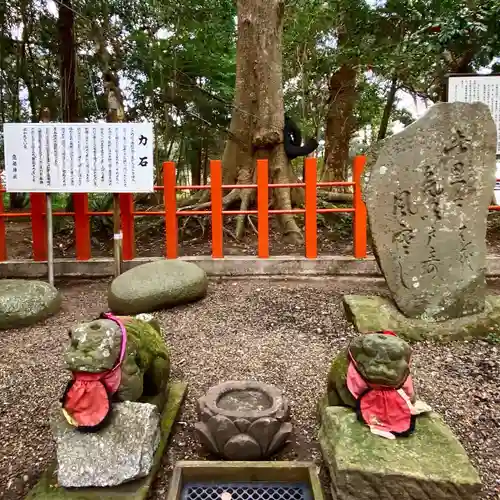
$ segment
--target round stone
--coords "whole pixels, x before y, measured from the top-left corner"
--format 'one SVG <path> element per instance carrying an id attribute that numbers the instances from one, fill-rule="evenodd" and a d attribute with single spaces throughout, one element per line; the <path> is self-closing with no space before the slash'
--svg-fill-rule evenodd
<path id="1" fill-rule="evenodd" d="M 208 281 L 205 271 L 196 265 L 188 262 L 177 260 L 159 260 L 132 268 L 113 280 L 108 295 L 108 306 L 115 314 L 130 315 L 151 312 L 156 310 L 168 308 L 195 301 L 204 297 L 207 293 Z"/>
<path id="2" fill-rule="evenodd" d="M 32 325 L 42 320 L 55 313 L 61 308 L 62 297 L 58 290 L 53 286 L 43 281 L 12 279 L 4 279 L 0 281 L 0 329 L 15 328 Z"/>

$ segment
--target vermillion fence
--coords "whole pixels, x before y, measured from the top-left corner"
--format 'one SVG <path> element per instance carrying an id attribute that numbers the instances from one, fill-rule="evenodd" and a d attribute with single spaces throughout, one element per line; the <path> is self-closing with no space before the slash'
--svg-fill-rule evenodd
<path id="1" fill-rule="evenodd" d="M 210 162 L 210 185 L 186 186 L 176 184 L 176 168 L 174 162 L 165 162 L 163 166 L 163 186 L 155 186 L 155 191 L 164 191 L 164 211 L 134 211 L 134 194 L 120 194 L 121 229 L 123 236 L 123 247 L 122 256 L 124 260 L 133 260 L 135 256 L 135 228 L 134 220 L 135 216 L 164 217 L 166 245 L 165 258 L 174 259 L 178 257 L 178 218 L 186 216 L 211 216 L 212 258 L 223 258 L 223 216 L 257 215 L 258 248 L 256 255 L 260 258 L 269 258 L 269 216 L 281 214 L 304 214 L 305 225 L 304 232 L 306 258 L 313 259 L 317 257 L 317 215 L 327 213 L 353 213 L 353 253 L 355 258 L 361 259 L 367 256 L 367 212 L 361 194 L 361 179 L 365 162 L 365 156 L 357 156 L 353 163 L 353 182 L 317 182 L 317 161 L 313 158 L 305 159 L 305 183 L 269 184 L 268 164 L 267 160 L 257 160 L 257 184 L 241 185 L 222 185 L 222 162 L 216 159 Z M 0 195 L 0 262 L 8 259 L 5 219 L 30 217 L 32 233 L 32 254 L 35 261 L 47 261 L 46 198 L 45 193 L 30 193 L 30 212 L 5 212 L 2 195 Z M 111 211 L 89 211 L 88 194 L 73 194 L 74 212 L 53 211 L 53 217 L 65 217 L 69 216 L 74 218 L 76 260 L 85 261 L 91 259 L 91 217 L 100 216 L 113 216 Z M 277 210 L 269 209 L 269 201 L 270 189 L 302 187 L 305 191 L 305 208 L 286 210 Z M 353 206 L 344 208 L 317 208 L 317 189 L 322 187 L 353 187 Z M 223 210 L 223 192 L 234 189 L 257 189 L 257 210 Z M 177 210 L 177 190 L 211 190 L 211 210 Z M 500 210 L 500 206 L 491 206 L 490 210 Z M 0 193 L 6 192 L 0 185 Z"/>
<path id="2" fill-rule="evenodd" d="M 165 217 L 166 258 L 175 259 L 178 255 L 178 218 L 186 216 L 210 216 L 212 231 L 212 258 L 223 258 L 223 216 L 257 215 L 258 243 L 257 257 L 262 258 L 269 258 L 269 216 L 280 214 L 304 214 L 305 224 L 305 256 L 312 259 L 317 257 L 317 215 L 324 213 L 353 213 L 354 257 L 359 258 L 366 258 L 366 210 L 361 197 L 361 177 L 365 161 L 364 156 L 357 156 L 353 163 L 353 182 L 317 182 L 317 161 L 313 158 L 305 159 L 305 183 L 269 184 L 268 160 L 257 160 L 257 183 L 246 185 L 222 185 L 222 162 L 216 159 L 210 162 L 210 185 L 176 185 L 176 168 L 174 162 L 165 162 L 163 166 L 163 186 L 155 186 L 155 191 L 164 191 L 164 211 L 134 211 L 134 194 L 120 194 L 121 229 L 123 236 L 123 248 L 122 255 L 124 260 L 133 260 L 135 256 L 135 227 L 134 220 L 135 216 Z M 5 212 L 2 195 L 0 198 L 0 262 L 8 259 L 5 220 L 9 218 L 30 218 L 32 231 L 32 253 L 34 261 L 47 261 L 46 216 L 47 212 L 46 197 L 44 193 L 30 193 L 30 211 L 22 212 Z M 73 194 L 74 212 L 56 211 L 52 213 L 54 217 L 74 217 L 76 259 L 82 261 L 89 260 L 91 256 L 91 217 L 112 215 L 111 211 L 89 211 L 88 194 Z M 301 187 L 305 189 L 305 208 L 282 210 L 268 209 L 270 189 L 288 188 Z M 317 191 L 317 187 L 353 187 L 353 200 L 352 207 L 342 208 L 317 208 Z M 223 191 L 234 189 L 257 189 L 257 210 L 223 210 Z M 211 210 L 177 210 L 177 190 L 211 190 Z M 0 193 L 6 190 L 0 186 Z"/>

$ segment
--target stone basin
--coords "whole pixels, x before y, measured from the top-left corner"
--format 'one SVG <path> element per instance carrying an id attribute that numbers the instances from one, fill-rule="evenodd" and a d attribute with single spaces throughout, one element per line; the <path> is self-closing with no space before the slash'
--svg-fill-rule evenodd
<path id="1" fill-rule="evenodd" d="M 281 391 L 273 386 L 254 381 L 229 381 L 213 387 L 203 397 L 198 400 L 198 410 L 200 421 L 195 424 L 196 433 L 202 445 L 214 454 L 230 460 L 259 460 L 273 454 L 287 442 L 292 430 L 292 425 L 287 421 L 289 417 L 288 405 Z"/>

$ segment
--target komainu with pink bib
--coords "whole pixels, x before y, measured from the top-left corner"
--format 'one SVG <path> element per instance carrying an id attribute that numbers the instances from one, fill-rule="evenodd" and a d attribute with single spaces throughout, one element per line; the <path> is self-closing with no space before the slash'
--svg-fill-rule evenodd
<path id="1" fill-rule="evenodd" d="M 381 331 L 357 336 L 333 359 L 328 377 L 327 390 L 319 405 L 320 426 L 318 440 L 332 479 L 332 497 L 341 500 L 474 500 L 482 489 L 479 475 L 470 462 L 464 449 L 441 417 L 417 397 L 412 378 L 411 346 L 392 331 Z"/>
<path id="2" fill-rule="evenodd" d="M 62 394 L 59 405 L 54 405 L 51 417 L 51 426 L 56 446 L 57 466 L 57 485 L 63 488 L 113 487 L 148 476 L 151 472 L 162 437 L 161 421 L 168 395 L 170 364 L 169 351 L 157 321 L 152 317 L 142 315 L 135 317 L 118 316 L 111 313 L 103 313 L 100 317 L 71 327 L 69 331 L 69 344 L 64 354 L 65 365 L 69 372 L 68 383 Z M 108 498 L 105 493 L 101 498 Z"/>
<path id="3" fill-rule="evenodd" d="M 424 402 L 417 402 L 410 371 L 411 349 L 408 343 L 401 339 L 392 331 L 383 331 L 360 336 L 352 340 L 347 349 L 334 360 L 329 376 L 328 385 L 328 397 L 330 406 L 348 406 L 356 409 L 359 420 L 366 424 L 374 434 L 390 439 L 408 436 L 415 430 L 416 415 L 431 410 Z"/>
<path id="4" fill-rule="evenodd" d="M 71 372 L 72 376 L 61 399 L 63 413 L 68 423 L 80 430 L 88 432 L 97 431 L 106 425 L 111 415 L 113 402 L 122 401 L 142 401 L 165 393 L 170 370 L 169 351 L 160 333 L 153 325 L 135 318 L 115 316 L 109 313 L 103 313 L 98 319 L 75 326 L 69 332 L 70 344 L 65 354 L 66 365 Z"/>

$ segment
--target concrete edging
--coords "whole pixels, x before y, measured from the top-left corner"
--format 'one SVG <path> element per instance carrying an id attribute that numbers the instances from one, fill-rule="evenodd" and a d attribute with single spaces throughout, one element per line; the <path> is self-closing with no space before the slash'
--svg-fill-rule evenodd
<path id="1" fill-rule="evenodd" d="M 279 256 L 261 259 L 251 256 L 232 256 L 221 259 L 214 259 L 208 256 L 195 256 L 191 257 L 181 257 L 180 260 L 195 263 L 205 270 L 209 276 L 215 277 L 272 276 L 311 276 L 382 277 L 374 258 L 358 259 L 348 256 L 325 256 L 314 259 L 292 256 Z M 54 268 L 55 276 L 61 278 L 105 278 L 113 275 L 113 258 L 95 258 L 87 261 L 78 261 L 74 259 L 55 259 Z M 11 260 L 0 263 L 0 278 L 44 278 L 47 274 L 47 262 L 37 262 L 29 260 Z M 492 255 L 487 257 L 487 277 L 500 277 L 500 256 Z M 138 265 L 162 259 L 158 257 L 144 257 L 123 262 L 123 269 L 128 270 Z"/>

